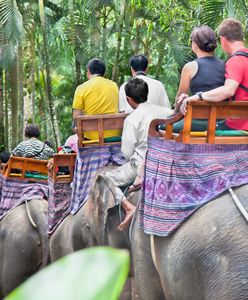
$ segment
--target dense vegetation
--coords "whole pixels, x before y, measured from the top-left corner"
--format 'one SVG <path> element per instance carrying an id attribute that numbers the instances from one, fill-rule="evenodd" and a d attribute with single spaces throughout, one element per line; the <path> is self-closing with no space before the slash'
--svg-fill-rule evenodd
<path id="1" fill-rule="evenodd" d="M 149 57 L 150 63 L 150 75 L 161 80 L 167 90 L 172 103 L 176 93 L 181 68 L 192 56 L 189 45 L 189 35 L 193 27 L 200 24 L 209 24 L 214 30 L 224 17 L 235 17 L 243 22 L 247 34 L 248 0 L 146 0 L 29 0 L 0 0 L 0 149 L 11 149 L 22 139 L 24 123 L 33 121 L 40 125 L 44 139 L 49 139 L 55 144 L 60 144 L 70 134 L 71 114 L 71 105 L 75 88 L 80 83 L 86 80 L 85 66 L 89 59 L 96 57 L 102 58 L 106 62 L 107 68 L 106 76 L 120 84 L 130 76 L 130 71 L 128 65 L 129 58 L 134 54 L 143 53 Z M 221 49 L 217 49 L 217 55 L 223 56 Z"/>

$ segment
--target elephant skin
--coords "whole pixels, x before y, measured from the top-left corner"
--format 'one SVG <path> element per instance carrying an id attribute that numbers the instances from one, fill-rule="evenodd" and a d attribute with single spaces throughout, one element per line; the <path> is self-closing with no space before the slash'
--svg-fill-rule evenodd
<path id="1" fill-rule="evenodd" d="M 109 192 L 104 182 L 101 178 L 98 178 L 96 182 L 97 186 L 93 187 L 90 197 L 81 209 L 74 215 L 68 215 L 58 227 L 52 235 L 50 239 L 50 248 L 51 260 L 54 261 L 74 251 L 92 246 L 105 245 L 111 246 L 117 248 L 123 248 L 131 250 L 128 229 L 121 233 L 117 228 L 124 216 L 123 212 L 119 210 L 119 206 L 116 206 L 115 200 L 113 194 Z M 133 278 L 129 277 L 120 299 L 123 300 L 130 300 L 132 297 L 131 292 L 135 293 L 133 286 Z M 130 200 L 133 204 L 137 203 L 139 197 L 136 192 Z"/>
<path id="2" fill-rule="evenodd" d="M 30 214 L 37 228 L 33 227 L 28 217 L 25 203 L 18 206 L 8 213 L 0 222 L 0 298 L 5 296 L 16 287 L 34 273 L 49 263 L 49 246 L 46 223 L 47 205 L 47 201 L 43 200 L 32 200 L 28 202 Z"/>
<path id="3" fill-rule="evenodd" d="M 200 208 L 169 237 L 162 237 L 154 236 L 153 248 L 154 250 L 153 261 L 151 253 L 151 245 L 150 235 L 144 234 L 144 231 L 137 227 L 137 219 L 132 229 L 132 247 L 134 271 L 138 293 L 142 300 L 219 300 L 239 300 L 248 299 L 248 226 L 247 222 L 235 205 L 229 193 L 225 192 L 219 197 Z M 248 185 L 235 188 L 235 192 L 245 208 L 248 209 Z"/>
<path id="4" fill-rule="evenodd" d="M 116 228 L 124 217 L 123 212 L 120 212 L 121 218 L 119 214 L 119 207 L 116 205 L 114 195 L 106 187 L 104 180 L 99 176 L 91 192 L 90 196 L 87 201 L 75 215 L 69 215 L 64 219 L 50 238 L 50 248 L 51 260 L 54 261 L 65 255 L 77 250 L 93 246 L 102 245 L 107 245 L 118 248 L 130 248 L 130 244 L 128 240 L 128 230 L 123 233 Z M 135 201 L 139 198 L 133 196 L 133 201 Z"/>

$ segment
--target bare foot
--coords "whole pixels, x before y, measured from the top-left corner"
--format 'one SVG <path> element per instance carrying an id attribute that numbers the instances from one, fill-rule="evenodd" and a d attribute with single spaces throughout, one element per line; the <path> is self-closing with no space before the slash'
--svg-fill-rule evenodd
<path id="1" fill-rule="evenodd" d="M 128 205 L 122 205 L 125 210 L 125 212 L 126 214 L 124 219 L 123 222 L 122 221 L 118 227 L 118 230 L 121 231 L 125 230 L 128 226 L 131 220 L 135 210 L 135 206 L 134 206 L 127 200 L 125 201 L 128 201 Z"/>
<path id="2" fill-rule="evenodd" d="M 135 185 L 137 184 L 133 184 L 129 187 L 128 192 L 131 193 L 137 191 L 139 191 L 141 189 L 142 185 L 143 184 Z"/>

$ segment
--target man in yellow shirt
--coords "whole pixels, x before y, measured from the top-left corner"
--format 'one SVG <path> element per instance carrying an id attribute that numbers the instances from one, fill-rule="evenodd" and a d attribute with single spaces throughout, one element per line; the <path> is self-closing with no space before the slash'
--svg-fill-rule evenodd
<path id="1" fill-rule="evenodd" d="M 83 114 L 88 115 L 109 114 L 118 113 L 118 88 L 116 83 L 103 77 L 105 73 L 106 68 L 104 63 L 99 59 L 95 58 L 90 60 L 87 66 L 87 76 L 89 80 L 82 84 L 77 87 L 74 95 L 73 106 L 73 119 Z M 119 130 L 108 130 L 104 132 L 104 138 L 109 137 L 121 135 L 120 134 Z M 98 135 L 97 132 L 90 132 L 84 135 L 89 139 L 98 139 Z"/>

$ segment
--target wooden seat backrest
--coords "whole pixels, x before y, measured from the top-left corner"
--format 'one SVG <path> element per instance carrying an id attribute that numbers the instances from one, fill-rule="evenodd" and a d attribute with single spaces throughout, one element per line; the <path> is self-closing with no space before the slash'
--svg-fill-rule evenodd
<path id="1" fill-rule="evenodd" d="M 216 120 L 230 118 L 235 119 L 248 119 L 248 101 L 219 102 L 196 101 L 189 103 L 185 117 L 180 113 L 178 113 L 164 120 L 154 120 L 151 124 L 149 131 L 149 135 L 157 135 L 156 130 L 157 125 L 165 123 L 166 124 L 166 128 L 165 139 L 173 139 L 180 142 L 187 143 L 194 143 L 227 144 L 244 144 L 248 143 L 248 136 L 215 136 L 216 126 Z M 192 136 L 191 132 L 192 120 L 195 119 L 208 119 L 208 127 L 206 137 L 200 136 Z M 173 123 L 184 118 L 184 126 L 182 131 L 179 135 L 173 134 Z"/>
<path id="2" fill-rule="evenodd" d="M 9 177 L 17 177 L 22 180 L 25 178 L 25 173 L 28 172 L 38 172 L 43 175 L 48 175 L 48 166 L 47 168 L 48 161 L 46 160 L 41 160 L 30 158 L 19 157 L 15 156 L 11 156 L 8 162 L 7 167 L 5 171 L 4 176 Z M 14 169 L 20 171 L 20 174 L 10 172 Z M 36 180 L 35 178 L 32 178 L 32 181 L 39 181 L 43 179 L 40 179 Z"/>
<path id="3" fill-rule="evenodd" d="M 122 113 L 115 114 L 93 115 L 85 115 L 77 117 L 76 121 L 78 138 L 78 142 L 79 148 L 93 145 L 97 145 L 101 146 L 106 145 L 119 143 L 121 142 L 108 142 L 104 141 L 104 130 L 119 130 L 123 129 L 124 121 L 128 114 Z M 97 131 L 99 139 L 95 140 L 84 140 L 84 133 L 90 131 Z"/>
<path id="4" fill-rule="evenodd" d="M 49 171 L 50 177 L 53 181 L 53 182 L 64 183 L 69 183 L 73 181 L 74 170 L 77 153 L 68 153 L 66 154 L 62 153 L 58 153 L 53 156 L 53 166 L 51 170 Z M 69 170 L 69 174 L 67 175 L 62 175 L 58 174 L 58 168 L 60 167 L 68 167 Z"/>

